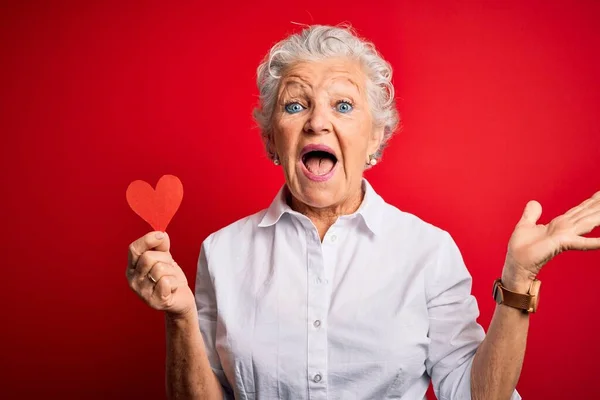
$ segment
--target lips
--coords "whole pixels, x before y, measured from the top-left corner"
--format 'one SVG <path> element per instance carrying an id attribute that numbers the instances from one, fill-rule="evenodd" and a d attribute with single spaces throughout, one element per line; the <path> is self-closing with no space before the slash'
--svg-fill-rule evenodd
<path id="1" fill-rule="evenodd" d="M 338 160 L 334 150 L 325 145 L 317 144 L 312 144 L 304 147 L 301 152 L 300 159 L 305 176 L 311 180 L 321 182 L 328 180 L 334 175 Z"/>

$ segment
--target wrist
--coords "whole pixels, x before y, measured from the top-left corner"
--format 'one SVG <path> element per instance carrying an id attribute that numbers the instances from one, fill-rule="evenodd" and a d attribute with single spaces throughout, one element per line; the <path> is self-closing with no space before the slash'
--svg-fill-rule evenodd
<path id="1" fill-rule="evenodd" d="M 509 265 L 505 265 L 503 270 L 501 279 L 502 281 L 502 286 L 511 291 L 517 293 L 525 294 L 528 293 L 532 283 L 536 278 L 535 274 L 532 273 L 521 268 Z"/>
<path id="2" fill-rule="evenodd" d="M 184 310 L 176 312 L 169 311 L 165 311 L 165 320 L 168 324 L 181 325 L 185 325 L 194 324 L 198 322 L 198 315 L 194 305 L 194 308 L 192 306 Z"/>

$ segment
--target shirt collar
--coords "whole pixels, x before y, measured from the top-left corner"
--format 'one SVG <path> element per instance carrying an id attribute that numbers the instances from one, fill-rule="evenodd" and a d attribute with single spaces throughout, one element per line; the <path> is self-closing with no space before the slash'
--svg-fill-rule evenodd
<path id="1" fill-rule="evenodd" d="M 343 216 L 343 218 L 351 218 L 358 214 L 362 217 L 369 230 L 376 235 L 381 234 L 382 224 L 382 207 L 385 201 L 375 191 L 367 180 L 363 178 L 362 183 L 362 187 L 365 192 L 363 200 L 359 208 L 354 214 Z M 286 202 L 286 198 L 288 191 L 287 186 L 284 184 L 280 189 L 257 226 L 262 227 L 266 227 L 271 226 L 277 223 L 285 213 L 296 214 Z"/>
<path id="2" fill-rule="evenodd" d="M 286 183 L 280 189 L 268 208 L 266 212 L 258 225 L 260 227 L 267 227 L 273 225 L 278 222 L 283 214 L 287 213 L 291 213 L 295 212 L 289 206 L 286 201 L 287 189 Z"/>

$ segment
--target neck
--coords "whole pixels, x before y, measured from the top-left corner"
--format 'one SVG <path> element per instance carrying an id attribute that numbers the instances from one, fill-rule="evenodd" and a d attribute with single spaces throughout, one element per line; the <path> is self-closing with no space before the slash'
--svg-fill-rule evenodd
<path id="1" fill-rule="evenodd" d="M 363 201 L 364 195 L 364 191 L 361 184 L 355 191 L 340 203 L 327 207 L 320 208 L 312 207 L 298 200 L 288 192 L 288 196 L 287 201 L 292 209 L 308 217 L 313 223 L 317 229 L 321 240 L 322 241 L 329 228 L 335 223 L 339 216 L 351 214 L 357 211 Z"/>

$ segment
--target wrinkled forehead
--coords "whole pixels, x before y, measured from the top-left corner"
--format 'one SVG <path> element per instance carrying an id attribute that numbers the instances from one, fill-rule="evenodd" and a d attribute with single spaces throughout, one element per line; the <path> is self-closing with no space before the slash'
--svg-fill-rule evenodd
<path id="1" fill-rule="evenodd" d="M 350 59 L 338 59 L 336 58 L 319 61 L 302 61 L 294 63 L 284 71 L 280 85 L 280 93 L 289 92 L 309 92 L 337 90 L 349 91 L 361 95 L 365 93 L 366 83 L 366 76 L 358 62 Z"/>

